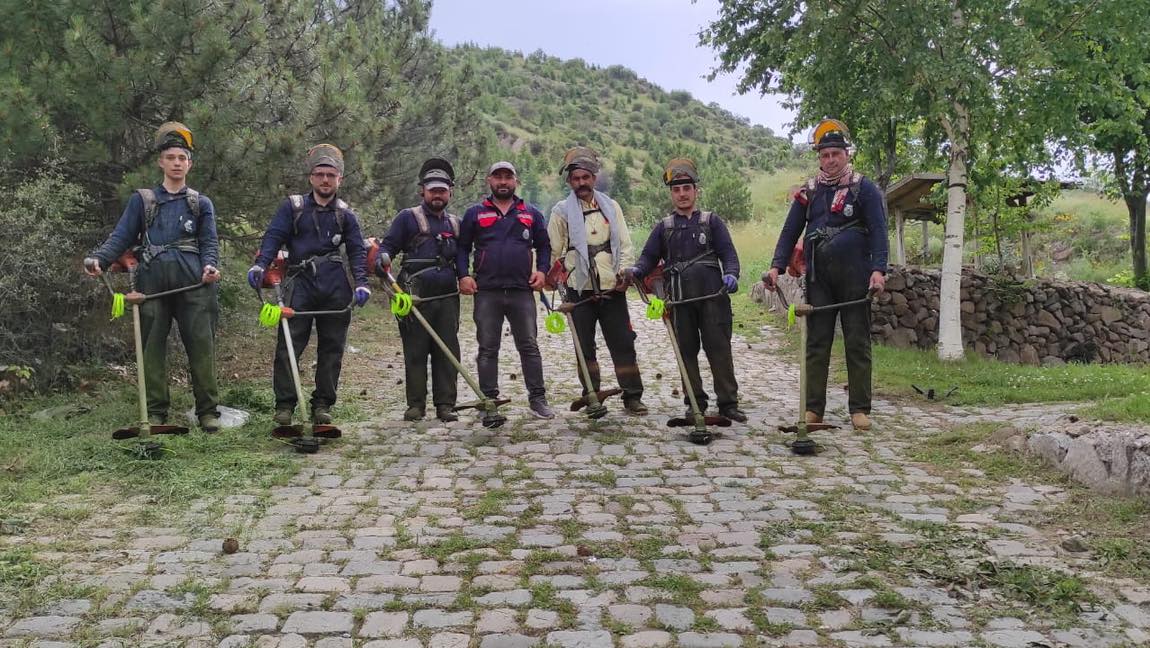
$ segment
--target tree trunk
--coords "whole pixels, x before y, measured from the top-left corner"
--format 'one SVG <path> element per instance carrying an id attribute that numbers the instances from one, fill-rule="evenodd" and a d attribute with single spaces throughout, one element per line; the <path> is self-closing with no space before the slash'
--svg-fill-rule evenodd
<path id="1" fill-rule="evenodd" d="M 967 183 L 967 154 L 969 143 L 969 114 L 962 102 L 954 101 L 953 106 L 955 112 L 953 121 L 946 118 L 942 120 L 949 139 L 949 154 L 947 204 L 947 213 L 940 287 L 939 340 L 938 353 L 940 360 L 962 360 L 964 353 L 961 319 L 961 283 Z"/>
<path id="2" fill-rule="evenodd" d="M 1134 285 L 1140 289 L 1150 291 L 1150 270 L 1147 263 L 1146 230 L 1147 202 L 1150 192 L 1145 189 L 1139 194 L 1126 196 L 1130 225 L 1130 235 L 1133 269 Z"/>

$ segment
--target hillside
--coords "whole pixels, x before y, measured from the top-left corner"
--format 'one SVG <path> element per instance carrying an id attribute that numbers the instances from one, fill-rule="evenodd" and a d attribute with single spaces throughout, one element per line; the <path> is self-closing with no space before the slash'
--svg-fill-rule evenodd
<path id="1" fill-rule="evenodd" d="M 471 73 L 482 94 L 474 104 L 490 127 L 494 145 L 505 152 L 518 167 L 527 198 L 546 206 L 567 192 L 557 171 L 565 148 L 578 144 L 593 146 L 604 158 L 606 172 L 600 175 L 615 197 L 633 212 L 633 219 L 647 220 L 663 209 L 665 198 L 659 179 L 664 161 L 680 155 L 696 159 L 705 183 L 713 187 L 721 179 L 747 188 L 753 175 L 782 167 L 795 159 L 791 143 L 764 127 L 755 125 L 713 103 L 705 105 L 685 91 L 661 89 L 623 66 L 597 67 L 579 59 L 563 60 L 537 52 L 527 55 L 500 49 L 461 45 L 448 51 L 455 64 Z M 619 181 L 623 172 L 627 183 Z"/>

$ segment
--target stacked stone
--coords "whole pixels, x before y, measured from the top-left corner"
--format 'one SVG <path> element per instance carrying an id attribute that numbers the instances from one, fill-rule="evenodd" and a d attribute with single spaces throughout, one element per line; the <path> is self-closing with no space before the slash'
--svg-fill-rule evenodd
<path id="1" fill-rule="evenodd" d="M 1005 278 L 977 273 L 968 268 L 963 273 L 961 288 L 961 310 L 964 346 L 981 355 L 1015 363 L 1052 365 L 1071 361 L 1143 363 L 1150 362 L 1150 293 L 1093 283 Z M 874 310 L 872 329 L 876 340 L 894 346 L 928 348 L 937 344 L 940 271 L 905 267 L 892 267 L 887 279 L 887 290 Z"/>

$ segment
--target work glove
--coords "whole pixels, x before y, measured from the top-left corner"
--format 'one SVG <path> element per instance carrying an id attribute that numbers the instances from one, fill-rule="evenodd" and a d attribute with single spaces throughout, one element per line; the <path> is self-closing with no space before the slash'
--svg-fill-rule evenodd
<path id="1" fill-rule="evenodd" d="M 722 278 L 723 284 L 726 289 L 727 293 L 733 293 L 737 291 L 738 284 L 738 280 L 734 275 L 730 274 L 725 274 Z"/>
<path id="2" fill-rule="evenodd" d="M 258 265 L 253 265 L 249 270 L 247 274 L 247 279 L 250 286 L 254 289 L 258 289 L 262 284 L 265 271 L 265 268 Z"/>
<path id="3" fill-rule="evenodd" d="M 369 299 L 371 295 L 370 289 L 364 286 L 360 286 L 355 289 L 354 294 L 354 302 L 357 307 L 363 307 Z"/>
<path id="4" fill-rule="evenodd" d="M 88 257 L 83 260 L 83 266 L 87 274 L 93 276 L 97 276 L 101 274 L 102 270 L 99 259 L 92 257 Z"/>

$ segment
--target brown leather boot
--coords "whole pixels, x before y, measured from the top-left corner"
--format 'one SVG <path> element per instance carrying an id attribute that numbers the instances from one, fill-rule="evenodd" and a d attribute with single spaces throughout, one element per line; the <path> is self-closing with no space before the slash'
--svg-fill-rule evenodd
<path id="1" fill-rule="evenodd" d="M 805 411 L 805 421 L 807 424 L 822 423 L 823 421 L 823 417 L 811 411 Z"/>
<path id="2" fill-rule="evenodd" d="M 871 429 L 871 421 L 866 413 L 859 412 L 851 413 L 851 420 L 853 428 L 860 431 L 866 431 Z"/>

